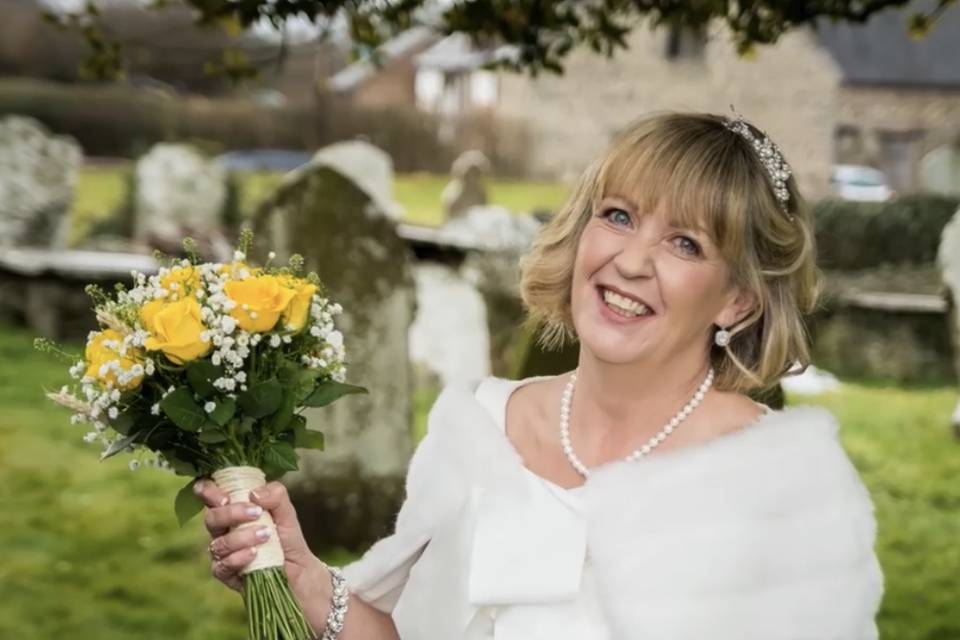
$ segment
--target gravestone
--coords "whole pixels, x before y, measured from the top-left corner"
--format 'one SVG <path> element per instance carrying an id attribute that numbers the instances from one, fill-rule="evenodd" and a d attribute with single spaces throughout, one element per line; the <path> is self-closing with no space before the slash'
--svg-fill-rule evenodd
<path id="1" fill-rule="evenodd" d="M 421 262 L 414 267 L 417 299 L 416 314 L 409 334 L 410 358 L 414 365 L 430 373 L 428 379 L 435 377 L 443 385 L 456 381 L 478 380 L 490 374 L 490 355 L 486 305 L 483 298 L 472 283 L 462 277 L 454 266 L 432 262 Z"/>
<path id="2" fill-rule="evenodd" d="M 162 143 L 156 145 L 137 161 L 135 172 L 135 209 L 133 230 L 134 240 L 137 244 L 159 249 L 169 254 L 178 254 L 184 237 L 190 236 L 196 240 L 203 254 L 214 260 L 227 261 L 232 253 L 231 244 L 222 233 L 222 215 L 227 195 L 226 177 L 222 168 L 186 145 Z"/>
<path id="3" fill-rule="evenodd" d="M 306 269 L 316 271 L 325 285 L 327 295 L 345 309 L 335 322 L 346 338 L 347 381 L 368 387 L 370 394 L 349 396 L 330 406 L 305 411 L 309 426 L 324 431 L 328 448 L 323 452 L 303 452 L 301 470 L 285 477 L 308 540 L 315 549 L 338 544 L 357 551 L 390 532 L 404 494 L 404 478 L 413 446 L 411 435 L 411 377 L 408 354 L 408 332 L 414 314 L 415 296 L 409 249 L 397 234 L 395 217 L 400 210 L 392 201 L 392 164 L 384 152 L 363 142 L 346 142 L 322 149 L 310 162 L 287 175 L 273 195 L 263 202 L 253 216 L 254 257 L 261 262 L 272 249 L 282 265 L 293 252 L 303 255 Z"/>
<path id="4" fill-rule="evenodd" d="M 451 182 L 446 185 L 441 195 L 441 199 L 445 220 L 452 220 L 466 213 L 470 208 L 488 204 L 487 193 L 484 178 L 490 169 L 490 162 L 482 152 L 475 150 L 463 152 L 454 162 L 451 168 Z"/>
<path id="5" fill-rule="evenodd" d="M 0 120 L 0 246 L 65 248 L 68 233 L 69 215 L 78 171 L 82 161 L 82 150 L 72 138 L 51 135 L 40 123 L 30 118 L 18 116 L 10 116 Z"/>
<path id="6" fill-rule="evenodd" d="M 960 379 L 960 312 L 957 307 L 960 303 L 960 208 L 943 230 L 939 247 L 937 260 L 942 274 L 942 279 L 947 291 L 949 312 L 948 319 L 950 331 L 952 338 L 953 356 L 958 379 Z M 951 419 L 954 434 L 960 439 L 960 402 L 959 400 Z"/>

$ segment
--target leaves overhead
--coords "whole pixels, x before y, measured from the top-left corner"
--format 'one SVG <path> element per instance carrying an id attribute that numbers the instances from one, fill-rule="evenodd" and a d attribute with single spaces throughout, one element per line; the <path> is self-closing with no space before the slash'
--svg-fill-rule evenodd
<path id="1" fill-rule="evenodd" d="M 464 0 L 440 6 L 427 0 L 305 0 L 224 2 L 220 0 L 182 0 L 195 13 L 197 25 L 215 28 L 245 29 L 263 20 L 280 28 L 289 18 L 304 18 L 321 26 L 321 33 L 330 33 L 333 24 L 344 24 L 357 58 L 377 60 L 376 48 L 389 38 L 416 25 L 428 26 L 443 34 L 464 33 L 481 46 L 507 45 L 508 54 L 495 57 L 490 65 L 535 74 L 544 71 L 562 73 L 564 58 L 576 48 L 585 47 L 608 57 L 627 47 L 625 36 L 648 20 L 653 26 L 681 25 L 700 29 L 715 19 L 725 22 L 732 32 L 737 51 L 747 53 L 757 44 L 773 44 L 786 32 L 824 19 L 861 23 L 882 10 L 905 6 L 909 0 L 818 0 L 806 2 L 700 0 L 683 3 L 672 0 Z M 123 52 L 117 41 L 97 26 L 99 14 L 92 3 L 84 9 L 68 14 L 47 13 L 49 21 L 82 34 L 89 48 L 83 65 L 86 73 L 103 78 L 117 77 L 123 69 Z M 938 17 L 957 0 L 937 0 L 927 12 L 913 12 L 904 28 L 917 37 L 930 31 Z M 225 73 L 236 79 L 249 78 L 250 72 L 241 54 L 225 52 L 219 61 L 210 64 L 211 71 Z M 154 8 L 161 10 L 164 2 L 154 2 Z"/>

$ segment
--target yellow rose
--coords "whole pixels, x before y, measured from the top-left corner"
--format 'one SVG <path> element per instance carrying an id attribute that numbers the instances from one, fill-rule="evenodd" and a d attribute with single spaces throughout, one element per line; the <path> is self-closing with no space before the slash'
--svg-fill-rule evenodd
<path id="1" fill-rule="evenodd" d="M 175 294 L 179 297 L 190 294 L 200 288 L 200 273 L 192 266 L 176 267 L 169 270 L 169 272 L 160 279 L 160 286 L 171 294 Z M 175 291 L 173 285 L 177 285 Z"/>
<path id="2" fill-rule="evenodd" d="M 275 276 L 264 275 L 241 280 L 233 280 L 226 283 L 223 290 L 236 305 L 230 312 L 242 329 L 249 332 L 265 332 L 273 328 L 282 313 L 295 295 L 295 291 L 282 285 L 280 280 Z"/>
<path id="3" fill-rule="evenodd" d="M 128 371 L 136 365 L 142 362 L 139 352 L 134 347 L 128 346 L 125 355 L 120 355 L 119 348 L 123 341 L 123 335 L 114 329 L 106 329 L 94 335 L 88 342 L 85 349 L 85 360 L 89 366 L 84 375 L 99 380 L 105 384 L 110 383 L 116 388 L 124 391 L 133 389 L 139 386 L 143 379 L 143 374 L 134 377 L 122 385 L 118 382 L 117 371 L 111 368 L 101 375 L 100 370 L 103 364 L 116 360 L 121 371 Z"/>
<path id="4" fill-rule="evenodd" d="M 317 286 L 304 280 L 295 278 L 288 278 L 283 281 L 284 286 L 294 291 L 295 295 L 282 313 L 282 321 L 284 328 L 290 331 L 298 332 L 302 330 L 306 324 L 308 319 L 313 296 L 317 290 Z"/>
<path id="5" fill-rule="evenodd" d="M 145 342 L 145 347 L 152 351 L 161 351 L 174 362 L 181 364 L 197 359 L 207 354 L 212 348 L 211 341 L 203 342 L 200 337 L 205 328 L 201 318 L 200 305 L 196 299 L 190 297 L 171 302 L 155 300 L 142 307 L 140 314 L 141 320 L 150 335 Z"/>

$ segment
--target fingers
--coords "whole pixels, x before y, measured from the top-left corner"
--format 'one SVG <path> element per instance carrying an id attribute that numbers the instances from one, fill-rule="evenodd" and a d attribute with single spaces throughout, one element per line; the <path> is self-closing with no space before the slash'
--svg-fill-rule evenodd
<path id="1" fill-rule="evenodd" d="M 207 507 L 218 507 L 226 505 L 229 501 L 229 496 L 218 488 L 216 484 L 210 480 L 202 479 L 196 482 L 193 488 L 194 492 Z"/>
<path id="2" fill-rule="evenodd" d="M 239 574 L 240 570 L 251 562 L 255 557 L 257 552 L 255 546 L 237 551 L 222 559 L 213 561 L 211 567 L 211 573 L 214 577 L 233 589 L 239 590 L 242 584 L 242 581 Z"/>
<path id="3" fill-rule="evenodd" d="M 261 506 L 249 503 L 237 503 L 219 507 L 207 508 L 204 518 L 205 525 L 212 538 L 216 538 L 222 536 L 231 528 L 257 519 L 264 510 Z"/>
<path id="4" fill-rule="evenodd" d="M 239 551 L 255 547 L 264 543 L 270 538 L 272 530 L 269 526 L 256 528 L 252 527 L 235 530 L 212 540 L 209 547 L 212 558 L 218 560 L 226 558 Z"/>
<path id="5" fill-rule="evenodd" d="M 271 512 L 272 516 L 278 527 L 298 527 L 298 522 L 296 512 L 289 498 L 286 487 L 281 483 L 274 481 L 256 489 L 249 494 L 252 502 Z"/>

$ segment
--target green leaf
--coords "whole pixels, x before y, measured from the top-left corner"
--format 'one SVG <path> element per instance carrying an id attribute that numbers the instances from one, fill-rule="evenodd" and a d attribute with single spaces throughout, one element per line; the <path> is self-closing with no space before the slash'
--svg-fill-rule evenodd
<path id="1" fill-rule="evenodd" d="M 161 452 L 172 468 L 177 475 L 190 476 L 197 476 L 199 473 L 197 468 L 190 462 L 179 458 L 175 449 L 166 449 Z"/>
<path id="2" fill-rule="evenodd" d="M 176 493 L 174 508 L 178 522 L 181 527 L 185 524 L 192 518 L 203 510 L 204 505 L 199 498 L 193 491 L 193 486 L 200 478 L 194 477 Z"/>
<path id="3" fill-rule="evenodd" d="M 193 399 L 191 388 L 183 385 L 169 394 L 160 401 L 160 407 L 173 423 L 184 430 L 194 432 L 200 430 L 208 421 L 206 413 Z"/>
<path id="4" fill-rule="evenodd" d="M 313 407 L 320 407 L 328 405 L 344 395 L 351 394 L 368 393 L 368 390 L 364 387 L 331 381 L 324 381 L 317 384 L 315 390 L 303 402 L 304 406 Z"/>
<path id="5" fill-rule="evenodd" d="M 111 443 L 107 449 L 100 455 L 100 460 L 104 460 L 113 456 L 120 452 L 125 450 L 129 445 L 133 443 L 137 436 L 137 434 L 133 434 L 124 437 Z"/>
<path id="6" fill-rule="evenodd" d="M 298 457 L 293 447 L 289 443 L 283 442 L 276 442 L 269 445 L 264 453 L 264 464 L 274 470 L 291 471 L 298 469 Z"/>
<path id="7" fill-rule="evenodd" d="M 216 407 L 209 415 L 209 419 L 221 427 L 227 424 L 234 415 L 236 410 L 236 402 L 233 398 L 225 397 L 216 403 Z"/>
<path id="8" fill-rule="evenodd" d="M 110 427 L 122 435 L 129 435 L 133 429 L 137 423 L 138 412 L 134 411 L 129 411 L 119 414 L 117 418 L 110 421 Z"/>
<path id="9" fill-rule="evenodd" d="M 325 441 L 323 432 L 308 429 L 305 425 L 299 424 L 294 429 L 295 440 L 294 445 L 299 448 L 313 449 L 322 451 L 325 447 Z"/>
<path id="10" fill-rule="evenodd" d="M 276 378 L 271 378 L 251 387 L 238 397 L 238 403 L 246 415 L 255 418 L 262 418 L 275 412 L 281 404 L 283 393 L 283 387 Z"/>
<path id="11" fill-rule="evenodd" d="M 237 435 L 245 435 L 251 433 L 255 424 L 256 424 L 256 419 L 251 417 L 244 417 L 237 424 Z"/>
<path id="12" fill-rule="evenodd" d="M 212 364 L 209 360 L 200 360 L 194 362 L 187 366 L 186 371 L 186 376 L 189 383 L 193 390 L 202 398 L 206 399 L 216 394 L 219 390 L 211 383 L 215 380 L 221 377 L 223 373 L 223 368 Z"/>
<path id="13" fill-rule="evenodd" d="M 218 444 L 227 441 L 227 436 L 219 430 L 203 430 L 198 436 L 198 440 L 206 444 Z"/>

